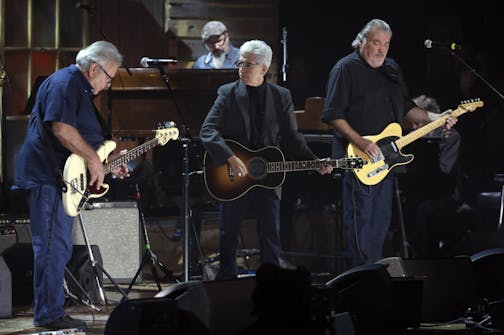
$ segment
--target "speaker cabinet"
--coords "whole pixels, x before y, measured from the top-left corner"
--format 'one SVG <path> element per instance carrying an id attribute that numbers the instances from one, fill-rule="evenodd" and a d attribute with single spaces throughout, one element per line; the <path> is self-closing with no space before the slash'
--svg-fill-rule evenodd
<path id="1" fill-rule="evenodd" d="M 206 335 L 202 332 L 188 332 L 180 329 L 176 303 L 172 299 L 166 298 L 160 299 L 148 298 L 146 299 L 132 299 L 123 301 L 113 310 L 108 319 L 104 332 L 105 335 L 119 335 L 128 334 L 132 335 L 149 334 L 156 335 L 197 334 Z"/>
<path id="2" fill-rule="evenodd" d="M 17 243 L 4 250 L 1 256 L 2 256 L 11 272 L 12 278 L 12 301 L 14 306 L 33 304 L 33 274 L 34 260 L 32 247 L 31 243 Z"/>
<path id="3" fill-rule="evenodd" d="M 326 285 L 329 289 L 327 293 L 336 313 L 350 312 L 354 319 L 354 324 L 358 334 L 375 334 L 379 333 L 396 334 L 399 330 L 398 316 L 394 298 L 393 284 L 391 278 L 384 265 L 380 264 L 365 264 L 349 269 L 326 283 Z"/>
<path id="4" fill-rule="evenodd" d="M 485 299 L 490 302 L 500 301 L 504 299 L 504 248 L 494 248 L 490 249 L 487 249 L 471 255 L 471 260 L 473 264 L 476 276 L 477 286 L 477 292 L 480 299 Z"/>
<path id="5" fill-rule="evenodd" d="M 89 244 L 98 246 L 102 257 L 104 270 L 109 273 L 114 282 L 127 284 L 131 282 L 141 264 L 142 252 L 142 238 L 140 224 L 138 207 L 136 202 L 126 201 L 119 202 L 96 202 L 85 209 L 81 211 L 82 223 L 88 239 Z M 77 216 L 74 223 L 73 232 L 73 239 L 74 245 L 85 245 L 84 236 L 79 216 Z M 138 283 L 142 281 L 141 272 L 134 282 Z M 105 275 L 103 279 L 105 283 L 110 283 L 110 279 Z"/>
<path id="6" fill-rule="evenodd" d="M 9 247 L 17 243 L 31 243 L 31 234 L 29 218 L 27 216 L 4 214 L 6 215 L 0 214 L 0 254 Z"/>
<path id="7" fill-rule="evenodd" d="M 0 318 L 8 318 L 12 317 L 12 283 L 11 272 L 2 256 L 0 256 Z"/>
<path id="8" fill-rule="evenodd" d="M 237 334 L 255 321 L 255 317 L 251 313 L 253 305 L 252 299 L 252 295 L 256 285 L 255 277 L 245 277 L 232 280 L 218 281 L 192 281 L 176 284 L 158 293 L 155 298 L 169 298 L 175 301 L 179 310 L 191 314 L 198 324 L 203 326 L 208 330 L 208 334 L 217 335 Z"/>
<path id="9" fill-rule="evenodd" d="M 399 257 L 392 257 L 381 259 L 378 263 L 386 265 L 388 273 L 394 278 L 415 278 L 423 280 L 422 305 L 422 322 L 444 322 L 453 320 L 463 316 L 468 308 L 473 308 L 477 305 L 478 301 L 476 293 L 476 277 L 474 271 L 473 265 L 470 258 L 466 256 L 459 257 L 428 259 L 403 259 Z"/>

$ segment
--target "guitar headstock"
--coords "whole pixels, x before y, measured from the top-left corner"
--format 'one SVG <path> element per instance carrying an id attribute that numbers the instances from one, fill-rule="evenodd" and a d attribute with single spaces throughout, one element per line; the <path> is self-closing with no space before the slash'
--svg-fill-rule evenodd
<path id="1" fill-rule="evenodd" d="M 155 138 L 157 138 L 160 145 L 165 145 L 169 140 L 173 140 L 178 139 L 179 133 L 179 131 L 174 122 L 170 121 L 166 122 L 160 123 L 156 132 Z"/>
<path id="2" fill-rule="evenodd" d="M 466 111 L 474 111 L 476 108 L 481 107 L 484 105 L 483 101 L 482 101 L 478 98 L 474 98 L 476 99 L 472 99 L 463 101 L 462 100 L 458 107 Z"/>
<path id="3" fill-rule="evenodd" d="M 362 157 L 346 157 L 339 160 L 338 161 L 339 165 L 338 167 L 342 169 L 358 169 L 363 167 L 365 163 L 366 163 Z"/>

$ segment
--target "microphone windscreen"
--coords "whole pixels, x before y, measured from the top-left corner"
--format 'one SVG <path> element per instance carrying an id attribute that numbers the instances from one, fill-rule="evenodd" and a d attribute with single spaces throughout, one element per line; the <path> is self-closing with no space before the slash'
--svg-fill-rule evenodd
<path id="1" fill-rule="evenodd" d="M 141 66 L 144 67 L 149 67 L 149 63 L 148 65 L 149 58 L 147 57 L 143 57 L 140 62 Z"/>

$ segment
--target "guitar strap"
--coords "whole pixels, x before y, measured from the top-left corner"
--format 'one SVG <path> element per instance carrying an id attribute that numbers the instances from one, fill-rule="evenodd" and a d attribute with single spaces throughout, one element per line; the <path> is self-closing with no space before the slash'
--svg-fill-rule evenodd
<path id="1" fill-rule="evenodd" d="M 64 183 L 62 171 L 56 162 L 54 150 L 52 144 L 49 140 L 46 129 L 44 127 L 42 118 L 39 111 L 37 114 L 37 123 L 41 139 L 45 144 L 45 148 L 48 156 L 52 164 L 58 187 L 60 188 L 61 192 L 67 192 L 67 187 L 65 183 Z"/>

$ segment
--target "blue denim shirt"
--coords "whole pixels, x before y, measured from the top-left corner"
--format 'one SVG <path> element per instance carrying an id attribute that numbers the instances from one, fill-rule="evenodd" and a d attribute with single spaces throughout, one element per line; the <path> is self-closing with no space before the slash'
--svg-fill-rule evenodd
<path id="1" fill-rule="evenodd" d="M 41 138 L 38 125 L 39 115 L 43 120 L 49 142 L 54 151 L 55 162 L 62 169 L 70 153 L 52 134 L 50 124 L 52 122 L 63 122 L 75 127 L 81 135 L 94 149 L 104 142 L 101 126 L 96 115 L 96 109 L 93 103 L 93 88 L 76 65 L 71 65 L 55 72 L 42 83 L 37 94 L 35 104 L 31 113 L 25 140 L 19 152 L 15 174 L 15 186 L 26 189 L 41 185 L 56 185 L 55 169 L 53 161 L 49 158 L 48 151 L 52 149 Z"/>

